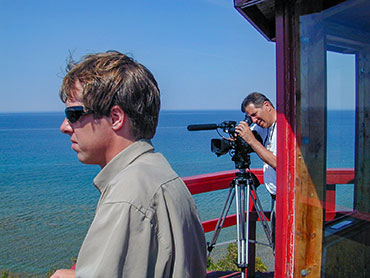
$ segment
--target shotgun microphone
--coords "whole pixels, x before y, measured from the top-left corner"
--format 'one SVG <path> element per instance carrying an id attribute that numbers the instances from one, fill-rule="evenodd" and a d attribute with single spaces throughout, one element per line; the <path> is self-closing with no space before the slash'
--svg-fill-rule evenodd
<path id="1" fill-rule="evenodd" d="M 188 125 L 187 128 L 188 131 L 192 131 L 207 130 L 214 130 L 220 127 L 218 126 L 220 125 L 214 124 L 196 124 L 194 125 Z"/>

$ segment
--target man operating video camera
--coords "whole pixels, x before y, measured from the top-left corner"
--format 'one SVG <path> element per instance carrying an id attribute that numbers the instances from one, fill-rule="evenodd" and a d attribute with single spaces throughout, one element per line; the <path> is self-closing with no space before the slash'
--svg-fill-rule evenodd
<path id="1" fill-rule="evenodd" d="M 271 195 L 273 200 L 273 211 L 275 211 L 275 204 L 274 202 L 276 194 L 276 120 L 277 116 L 275 108 L 269 99 L 265 95 L 255 92 L 248 95 L 243 101 L 241 107 L 242 112 L 249 116 L 255 125 L 250 128 L 247 122 L 243 121 L 235 128 L 236 133 L 245 140 L 248 144 L 263 161 L 264 163 L 263 169 L 264 175 L 264 181 L 266 188 Z M 252 131 L 255 129 L 262 139 L 262 143 L 256 139 Z M 275 219 L 274 212 L 271 218 L 272 224 L 272 229 L 274 234 Z"/>

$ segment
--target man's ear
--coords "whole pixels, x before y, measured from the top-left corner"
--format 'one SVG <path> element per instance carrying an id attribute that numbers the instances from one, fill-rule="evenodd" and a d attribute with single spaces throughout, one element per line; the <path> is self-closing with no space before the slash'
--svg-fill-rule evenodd
<path id="1" fill-rule="evenodd" d="M 270 102 L 268 101 L 264 101 L 263 105 L 269 110 L 267 111 L 271 111 L 271 109 L 272 107 Z"/>
<path id="2" fill-rule="evenodd" d="M 116 105 L 114 105 L 111 109 L 110 114 L 112 126 L 112 129 L 116 131 L 120 130 L 123 127 L 125 120 L 126 117 L 124 112 L 120 106 Z"/>

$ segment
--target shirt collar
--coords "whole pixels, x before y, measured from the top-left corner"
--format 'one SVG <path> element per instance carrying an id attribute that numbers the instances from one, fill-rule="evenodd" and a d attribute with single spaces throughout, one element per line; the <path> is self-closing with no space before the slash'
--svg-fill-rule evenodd
<path id="1" fill-rule="evenodd" d="M 146 140 L 142 139 L 142 140 L 137 141 L 132 144 L 123 150 L 112 159 L 97 175 L 94 180 L 94 184 L 101 193 L 103 192 L 106 187 L 112 179 L 116 174 L 130 165 L 133 161 L 144 153 L 149 152 L 154 150 L 150 140 Z"/>

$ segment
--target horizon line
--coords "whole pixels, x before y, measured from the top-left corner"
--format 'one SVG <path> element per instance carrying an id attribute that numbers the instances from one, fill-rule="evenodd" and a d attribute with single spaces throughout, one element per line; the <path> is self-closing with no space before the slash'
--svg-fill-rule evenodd
<path id="1" fill-rule="evenodd" d="M 240 109 L 227 109 L 207 108 L 193 108 L 191 109 L 185 108 L 181 109 L 163 109 L 159 111 L 162 112 L 183 112 L 190 111 L 188 112 L 197 111 L 237 111 L 241 112 Z M 22 114 L 51 113 L 64 113 L 64 110 L 49 110 L 51 111 L 45 110 L 42 110 L 38 111 L 0 111 L 0 114 Z M 328 111 L 356 111 L 356 108 L 347 108 L 343 109 L 337 108 L 329 108 Z"/>

